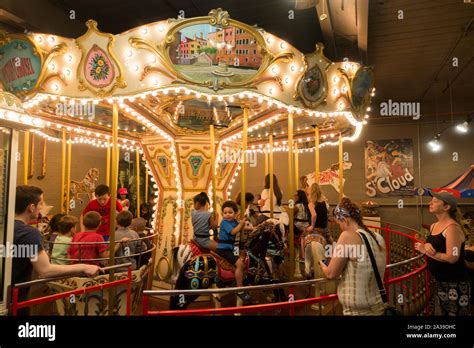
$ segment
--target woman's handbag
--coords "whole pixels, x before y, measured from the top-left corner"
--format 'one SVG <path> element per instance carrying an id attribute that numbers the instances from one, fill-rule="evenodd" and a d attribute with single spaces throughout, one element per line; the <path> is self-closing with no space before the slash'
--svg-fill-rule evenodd
<path id="1" fill-rule="evenodd" d="M 367 238 L 363 233 L 359 233 L 363 239 L 367 249 L 375 276 L 380 294 L 383 301 L 385 305 L 384 316 L 400 316 L 403 314 L 395 307 L 389 305 L 385 289 L 380 276 L 376 263 L 374 255 L 370 246 L 370 244 Z"/>

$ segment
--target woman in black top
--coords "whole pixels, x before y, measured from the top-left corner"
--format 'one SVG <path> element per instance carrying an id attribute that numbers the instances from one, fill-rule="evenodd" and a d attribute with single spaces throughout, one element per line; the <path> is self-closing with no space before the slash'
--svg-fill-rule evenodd
<path id="1" fill-rule="evenodd" d="M 429 212 L 437 216 L 437 222 L 432 225 L 430 229 L 430 234 L 427 239 L 425 244 L 421 243 L 415 243 L 415 249 L 428 256 L 428 268 L 436 281 L 436 297 L 435 314 L 440 315 L 470 315 L 469 307 L 470 289 L 470 284 L 467 272 L 465 268 L 464 257 L 465 237 L 462 228 L 456 216 L 456 200 L 454 196 L 446 192 L 434 193 L 436 192 L 429 192 L 433 197 L 429 205 Z"/>
<path id="2" fill-rule="evenodd" d="M 311 221 L 310 225 L 305 231 L 311 234 L 312 233 L 317 233 L 322 235 L 326 240 L 327 244 L 332 244 L 333 241 L 330 235 L 327 227 L 328 225 L 328 207 L 326 201 L 326 199 L 321 190 L 319 184 L 314 183 L 309 187 L 308 196 L 309 203 L 308 205 L 311 216 Z"/>

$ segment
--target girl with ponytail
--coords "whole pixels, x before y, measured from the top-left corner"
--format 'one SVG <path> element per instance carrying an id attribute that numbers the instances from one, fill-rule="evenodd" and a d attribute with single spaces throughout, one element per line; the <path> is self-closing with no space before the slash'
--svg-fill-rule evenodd
<path id="1" fill-rule="evenodd" d="M 383 315 L 385 307 L 378 288 L 370 258 L 361 234 L 367 237 L 376 262 L 379 274 L 384 275 L 386 263 L 386 251 L 383 237 L 369 230 L 363 222 L 360 208 L 345 196 L 334 210 L 334 216 L 342 231 L 333 251 L 333 255 L 328 266 L 321 262 L 320 263 L 323 272 L 328 279 L 335 279 L 341 276 L 337 291 L 339 301 L 343 308 L 343 315 Z"/>

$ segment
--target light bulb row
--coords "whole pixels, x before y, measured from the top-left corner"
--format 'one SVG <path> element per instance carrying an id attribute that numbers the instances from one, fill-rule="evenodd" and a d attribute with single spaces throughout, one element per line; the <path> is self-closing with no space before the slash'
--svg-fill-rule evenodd
<path id="1" fill-rule="evenodd" d="M 45 124 L 43 120 L 39 118 L 27 115 L 28 114 L 22 114 L 15 111 L 10 110 L 0 109 L 0 119 L 2 119 L 13 122 L 19 123 L 30 126 L 42 128 L 46 125 Z"/>

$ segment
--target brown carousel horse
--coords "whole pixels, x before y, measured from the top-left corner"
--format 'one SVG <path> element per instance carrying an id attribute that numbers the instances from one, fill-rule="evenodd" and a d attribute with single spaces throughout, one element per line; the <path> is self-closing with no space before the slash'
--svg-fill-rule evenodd
<path id="1" fill-rule="evenodd" d="M 193 242 L 187 244 L 173 250 L 173 268 L 176 273 L 174 276 L 176 280 L 175 289 L 206 289 L 214 285 L 221 287 L 233 285 L 235 281 L 234 271 L 235 267 L 212 251 L 206 250 L 199 247 Z M 270 242 L 283 248 L 282 236 L 277 224 L 272 221 L 266 221 L 259 225 L 251 232 L 244 248 L 241 253 L 245 260 L 246 268 L 244 279 L 244 284 L 251 284 L 255 285 L 264 284 L 268 284 L 274 282 L 271 272 L 265 260 L 267 253 L 267 249 Z M 170 309 L 184 309 L 198 297 L 198 295 L 177 295 L 171 297 L 170 305 Z M 276 297 L 284 296 L 281 291 L 275 291 Z M 179 269 L 179 273 L 175 271 Z"/>

